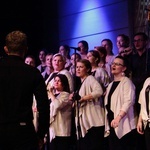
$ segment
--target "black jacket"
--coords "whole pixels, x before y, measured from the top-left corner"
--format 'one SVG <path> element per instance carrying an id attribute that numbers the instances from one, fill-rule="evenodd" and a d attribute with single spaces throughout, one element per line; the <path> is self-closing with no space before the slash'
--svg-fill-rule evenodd
<path id="1" fill-rule="evenodd" d="M 32 123 L 33 118 L 32 107 L 33 100 L 33 96 L 34 94 L 37 101 L 37 106 L 39 113 L 39 127 L 38 134 L 40 138 L 44 138 L 43 137 L 48 130 L 49 126 L 49 106 L 46 88 L 44 80 L 39 71 L 35 68 L 24 63 L 24 61 L 21 57 L 15 56 L 9 56 L 0 60 L 0 124 L 18 123 L 23 122 Z"/>

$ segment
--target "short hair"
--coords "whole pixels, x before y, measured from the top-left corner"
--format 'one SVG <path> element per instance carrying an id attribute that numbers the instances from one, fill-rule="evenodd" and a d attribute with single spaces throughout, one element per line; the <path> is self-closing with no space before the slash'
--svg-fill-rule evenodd
<path id="1" fill-rule="evenodd" d="M 7 35 L 5 41 L 6 39 L 6 45 L 8 49 L 9 52 L 21 54 L 24 53 L 24 52 L 27 48 L 27 38 L 26 34 L 21 31 L 17 30 L 15 31 L 13 31 L 8 34 Z"/>
<path id="2" fill-rule="evenodd" d="M 91 74 L 92 67 L 90 62 L 88 62 L 90 61 L 86 59 L 82 59 L 77 62 L 79 62 L 84 64 L 87 70 L 88 69 L 89 69 L 88 74 Z"/>
<path id="3" fill-rule="evenodd" d="M 143 38 L 146 42 L 148 40 L 148 36 L 143 32 L 139 32 L 135 34 L 134 33 L 134 37 L 138 35 L 143 37 Z"/>
<path id="4" fill-rule="evenodd" d="M 56 79 L 54 78 L 59 77 L 63 87 L 63 91 L 70 93 L 69 85 L 68 78 L 67 79 L 66 75 L 62 74 L 58 74 L 53 78 Z"/>
<path id="5" fill-rule="evenodd" d="M 94 58 L 98 60 L 96 62 L 97 64 L 98 65 L 100 61 L 100 57 L 99 52 L 94 50 L 91 50 L 87 53 L 91 53 L 93 57 L 96 57 Z"/>

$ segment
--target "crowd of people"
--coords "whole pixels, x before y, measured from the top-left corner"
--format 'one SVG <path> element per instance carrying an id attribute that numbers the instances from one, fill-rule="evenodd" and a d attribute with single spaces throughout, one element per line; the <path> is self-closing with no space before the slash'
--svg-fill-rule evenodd
<path id="1" fill-rule="evenodd" d="M 96 46 L 90 51 L 88 42 L 84 40 L 78 42 L 77 45 L 79 49 L 77 53 L 70 54 L 70 47 L 67 45 L 61 45 L 58 50 L 58 53 L 49 52 L 44 49 L 40 49 L 39 56 L 40 64 L 36 65 L 36 58 L 27 54 L 27 42 L 25 33 L 18 31 L 13 31 L 6 36 L 6 45 L 4 48 L 7 56 L 0 60 L 1 71 L 0 76 L 0 140 L 0 149 L 5 150 L 9 148 L 16 150 L 68 150 L 142 150 L 150 150 L 150 145 L 149 141 L 150 137 L 150 105 L 149 100 L 150 94 L 150 64 L 149 37 L 143 32 L 139 32 L 135 34 L 132 41 L 126 34 L 119 34 L 116 38 L 116 43 L 112 43 L 111 39 L 104 38 L 100 43 L 100 45 Z M 113 49 L 113 44 L 117 44 L 118 54 L 114 56 Z M 7 136 L 11 134 L 9 138 Z"/>

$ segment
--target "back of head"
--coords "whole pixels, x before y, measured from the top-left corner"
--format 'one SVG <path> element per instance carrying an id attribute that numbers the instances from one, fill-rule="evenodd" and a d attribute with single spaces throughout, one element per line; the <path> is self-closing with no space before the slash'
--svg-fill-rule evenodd
<path id="1" fill-rule="evenodd" d="M 8 53 L 9 54 L 13 54 L 24 55 L 27 50 L 27 38 L 26 34 L 20 31 L 15 31 L 11 32 L 7 35 L 5 41 L 6 39 L 6 45 Z"/>

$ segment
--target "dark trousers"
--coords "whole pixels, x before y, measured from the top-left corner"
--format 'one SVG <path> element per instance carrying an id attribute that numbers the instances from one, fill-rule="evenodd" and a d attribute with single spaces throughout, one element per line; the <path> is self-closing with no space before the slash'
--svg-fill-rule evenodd
<path id="1" fill-rule="evenodd" d="M 109 138 L 108 136 L 109 144 L 109 150 L 136 150 L 136 129 L 133 130 L 125 135 L 120 139 L 116 136 L 116 134 L 113 127 L 112 129 L 111 127 Z"/>
<path id="2" fill-rule="evenodd" d="M 71 145 L 70 144 L 71 137 L 64 137 L 56 136 L 51 142 L 50 144 L 49 142 L 49 150 L 69 150 Z"/>
<path id="3" fill-rule="evenodd" d="M 27 125 L 21 125 L 18 123 L 13 123 L 9 124 L 0 124 L 0 150 L 37 150 L 38 148 L 38 144 L 36 134 L 34 127 L 32 123 Z"/>
<path id="4" fill-rule="evenodd" d="M 100 127 L 92 127 L 92 128 L 88 130 L 88 132 L 85 136 L 85 137 L 78 140 L 78 150 L 103 150 L 104 148 L 104 126 Z"/>
<path id="5" fill-rule="evenodd" d="M 149 125 L 150 123 L 149 123 L 146 128 L 145 131 L 145 136 L 146 146 L 146 150 L 150 150 L 150 129 Z"/>

